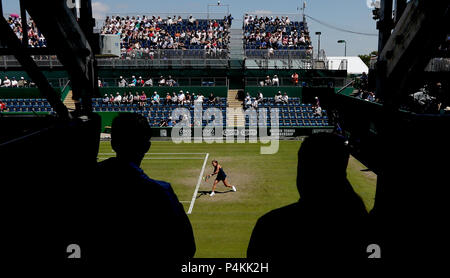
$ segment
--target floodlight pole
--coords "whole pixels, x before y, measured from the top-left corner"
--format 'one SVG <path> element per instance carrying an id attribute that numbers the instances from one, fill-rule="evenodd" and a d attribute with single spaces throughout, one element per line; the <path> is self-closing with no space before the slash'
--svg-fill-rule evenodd
<path id="1" fill-rule="evenodd" d="M 339 40 L 338 43 L 344 43 L 345 47 L 344 45 L 344 52 L 345 50 L 344 55 L 346 58 L 347 54 L 347 44 L 346 40 Z"/>
<path id="2" fill-rule="evenodd" d="M 320 40 L 321 32 L 317 32 L 314 34 L 318 35 L 318 53 L 317 60 L 321 59 L 320 58 Z"/>
<path id="3" fill-rule="evenodd" d="M 306 2 L 303 2 L 302 13 L 303 23 L 304 25 L 306 21 L 305 12 L 306 6 Z"/>

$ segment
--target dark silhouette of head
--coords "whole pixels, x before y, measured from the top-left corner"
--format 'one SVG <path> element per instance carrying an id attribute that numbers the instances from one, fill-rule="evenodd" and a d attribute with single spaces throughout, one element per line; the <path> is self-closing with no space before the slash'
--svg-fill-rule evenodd
<path id="1" fill-rule="evenodd" d="M 111 139 L 112 147 L 117 154 L 117 158 L 140 165 L 143 158 L 150 148 L 151 144 L 150 140 L 151 138 L 151 130 L 147 119 L 141 115 L 133 113 L 124 113 L 115 118 L 112 124 Z"/>
<path id="2" fill-rule="evenodd" d="M 303 142 L 298 154 L 298 166 L 297 185 L 301 198 L 305 200 L 320 205 L 327 203 L 346 202 L 343 200 L 354 199 L 360 199 L 353 190 L 346 177 L 346 173 L 349 157 L 349 150 L 345 142 L 345 139 L 335 134 L 323 133 L 319 133 L 310 136 Z"/>

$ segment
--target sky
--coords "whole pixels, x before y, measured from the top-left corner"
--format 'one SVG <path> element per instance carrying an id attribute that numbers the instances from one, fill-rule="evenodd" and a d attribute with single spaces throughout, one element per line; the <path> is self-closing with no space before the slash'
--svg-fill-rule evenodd
<path id="1" fill-rule="evenodd" d="M 127 14 L 131 15 L 167 13 L 174 15 L 194 13 L 202 13 L 206 14 L 209 3 L 210 12 L 220 12 L 227 13 L 227 6 L 233 16 L 241 25 L 243 14 L 254 12 L 279 15 L 301 13 L 297 8 L 302 6 L 306 1 L 305 14 L 335 27 L 352 31 L 373 34 L 377 34 L 376 23 L 372 18 L 372 11 L 368 3 L 372 0 L 271 0 L 221 0 L 222 7 L 217 7 L 217 0 L 134 0 L 130 1 L 120 0 L 93 0 L 92 4 L 95 18 L 102 18 L 106 15 Z M 327 56 L 344 56 L 344 44 L 338 44 L 337 40 L 347 40 L 347 56 L 354 56 L 362 54 L 368 54 L 377 49 L 377 36 L 364 36 L 335 30 L 307 18 L 311 38 L 316 52 L 319 38 L 314 33 L 318 31 L 322 32 L 320 45 L 325 51 Z M 4 14 L 17 13 L 19 0 L 3 0 Z"/>

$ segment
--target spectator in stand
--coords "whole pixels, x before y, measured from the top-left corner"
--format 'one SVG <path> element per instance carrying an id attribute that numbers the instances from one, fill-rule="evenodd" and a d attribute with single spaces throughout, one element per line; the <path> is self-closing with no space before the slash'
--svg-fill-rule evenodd
<path id="1" fill-rule="evenodd" d="M 103 84 L 101 80 L 99 78 L 98 81 L 98 86 L 99 88 L 103 87 Z M 21 78 L 23 78 L 22 76 Z M 20 82 L 20 81 L 19 80 L 19 82 Z"/>
<path id="2" fill-rule="evenodd" d="M 281 91 L 277 91 L 279 92 L 275 95 L 274 100 L 275 103 L 281 103 L 283 102 L 282 97 Z"/>
<path id="3" fill-rule="evenodd" d="M 166 83 L 166 85 L 170 87 L 174 87 L 176 83 L 174 79 L 172 79 L 172 78 L 169 74 L 169 77 Z"/>
<path id="4" fill-rule="evenodd" d="M 264 102 L 264 97 L 261 91 L 259 92 L 258 93 L 256 100 L 259 104 L 260 103 Z"/>
<path id="5" fill-rule="evenodd" d="M 127 100 L 129 104 L 133 104 L 134 102 L 134 98 L 132 92 L 129 92 L 127 98 Z"/>
<path id="6" fill-rule="evenodd" d="M 193 26 L 196 21 L 196 20 L 191 14 L 188 19 L 188 24 L 192 26 Z"/>
<path id="7" fill-rule="evenodd" d="M 186 99 L 185 100 L 185 95 L 183 91 L 181 89 L 180 92 L 178 96 L 178 101 L 180 105 L 183 105 L 184 104 Z"/>
<path id="8" fill-rule="evenodd" d="M 4 79 L 2 87 L 11 87 L 11 79 L 10 81 L 6 75 L 5 78 L 6 79 Z"/>
<path id="9" fill-rule="evenodd" d="M 169 117 L 167 122 L 167 126 L 170 127 L 174 126 L 173 125 L 172 117 Z"/>
<path id="10" fill-rule="evenodd" d="M 11 81 L 11 87 L 13 88 L 17 88 L 18 86 L 18 82 L 14 76 Z"/>
<path id="11" fill-rule="evenodd" d="M 35 23 L 34 22 L 30 17 L 27 21 L 28 25 L 27 31 L 28 37 L 28 45 L 31 47 L 35 48 L 42 47 L 46 47 L 46 41 L 44 37 L 37 28 Z M 22 19 L 19 17 L 9 17 L 7 21 L 7 22 L 16 35 L 21 41 L 23 37 L 23 32 Z"/>
<path id="12" fill-rule="evenodd" d="M 28 83 L 27 80 L 25 80 L 23 76 L 22 76 L 18 82 L 18 85 L 17 86 L 21 88 L 26 87 L 27 87 Z"/>
<path id="13" fill-rule="evenodd" d="M 166 105 L 170 105 L 172 102 L 172 96 L 171 98 L 170 93 L 167 92 L 166 94 L 165 103 Z"/>
<path id="14" fill-rule="evenodd" d="M 316 106 L 314 110 L 314 112 L 313 116 L 318 117 L 322 117 L 322 108 L 320 106 Z"/>
<path id="15" fill-rule="evenodd" d="M 133 101 L 134 103 L 139 104 L 140 100 L 140 96 L 139 96 L 138 92 L 135 92 L 135 95 L 133 97 Z"/>
<path id="16" fill-rule="evenodd" d="M 289 102 L 289 98 L 286 92 L 285 92 L 282 98 L 282 102 L 287 104 Z"/>
<path id="17" fill-rule="evenodd" d="M 176 93 L 174 91 L 172 96 L 171 100 L 172 98 L 172 103 L 174 104 L 178 104 L 178 97 Z"/>
<path id="18" fill-rule="evenodd" d="M 132 76 L 132 78 L 131 82 L 129 86 L 132 87 L 136 87 L 137 85 L 137 81 L 135 77 L 136 76 Z"/>
<path id="19" fill-rule="evenodd" d="M 152 78 L 149 78 L 146 82 L 145 80 L 144 86 L 149 87 L 153 87 L 153 82 Z"/>
<path id="20" fill-rule="evenodd" d="M 110 100 L 107 94 L 105 94 L 103 100 L 102 100 L 104 104 L 110 103 L 109 102 Z"/>
<path id="21" fill-rule="evenodd" d="M 110 93 L 109 100 L 110 103 L 114 103 L 115 98 L 112 93 L 111 95 Z"/>
<path id="22" fill-rule="evenodd" d="M 159 86 L 165 86 L 166 85 L 166 81 L 164 77 L 162 76 L 160 76 L 160 78 L 159 83 L 158 81 Z"/>
<path id="23" fill-rule="evenodd" d="M 203 103 L 204 101 L 204 97 L 201 93 L 199 96 L 198 94 L 197 101 L 199 103 Z"/>
<path id="24" fill-rule="evenodd" d="M 247 109 L 251 107 L 252 105 L 252 101 L 251 97 L 249 93 L 247 93 L 247 94 L 244 101 L 244 108 Z"/>
<path id="25" fill-rule="evenodd" d="M 272 80 L 272 85 L 275 86 L 279 87 L 279 79 L 277 75 L 274 75 L 273 79 Z"/>
<path id="26" fill-rule="evenodd" d="M 128 103 L 128 99 L 126 95 L 126 92 L 122 97 L 121 104 L 127 104 Z"/>
<path id="27" fill-rule="evenodd" d="M 252 107 L 255 109 L 258 109 L 258 100 L 255 98 L 252 103 Z"/>
<path id="28" fill-rule="evenodd" d="M 191 104 L 192 102 L 192 98 L 190 93 L 189 92 L 188 90 L 186 93 L 186 102 L 187 104 Z"/>
<path id="29" fill-rule="evenodd" d="M 299 26 L 299 22 L 293 22 L 287 17 L 275 17 L 261 17 L 249 15 L 244 16 L 244 43 L 246 47 L 255 47 L 259 49 L 269 49 L 269 57 L 273 55 L 273 50 L 282 49 L 298 49 L 305 50 L 311 43 L 308 30 L 306 26 Z"/>
<path id="30" fill-rule="evenodd" d="M 2 112 L 6 110 L 6 104 L 1 101 L 0 102 L 0 112 Z"/>
<path id="31" fill-rule="evenodd" d="M 271 81 L 270 76 L 266 76 L 266 78 L 264 82 L 264 85 L 267 86 L 272 86 L 272 79 Z"/>
<path id="32" fill-rule="evenodd" d="M 350 154 L 349 150 L 344 139 L 336 134 L 321 133 L 312 135 L 304 140 L 298 153 L 297 174 L 297 187 L 301 197 L 298 202 L 272 211 L 259 219 L 253 231 L 246 256 L 250 259 L 264 259 L 286 263 L 286 259 L 294 265 L 307 261 L 320 261 L 327 260 L 328 254 L 326 250 L 331 246 L 337 247 L 340 251 L 338 260 L 353 261 L 364 258 L 367 245 L 364 232 L 367 228 L 367 211 L 362 200 L 354 191 L 346 176 L 346 172 Z"/>
<path id="33" fill-rule="evenodd" d="M 120 75 L 119 82 L 119 87 L 127 87 L 128 85 L 127 81 L 121 76 Z"/>
<path id="34" fill-rule="evenodd" d="M 316 95 L 315 99 L 316 103 L 315 102 L 315 106 L 320 106 L 320 101 L 318 97 Z"/>
<path id="35" fill-rule="evenodd" d="M 360 78 L 360 82 L 361 90 L 368 90 L 368 77 L 366 73 L 367 72 L 363 72 L 361 77 Z"/>
<path id="36" fill-rule="evenodd" d="M 142 77 L 141 75 L 137 81 L 137 86 L 142 87 L 143 87 L 145 82 Z"/>
<path id="37" fill-rule="evenodd" d="M 298 86 L 299 80 L 299 75 L 295 72 L 296 73 L 292 74 L 291 79 L 292 77 L 292 81 L 294 86 Z"/>
<path id="38" fill-rule="evenodd" d="M 118 91 L 116 94 L 116 97 L 114 99 L 114 104 L 120 105 L 122 101 L 122 97 Z"/>
<path id="39" fill-rule="evenodd" d="M 136 113 L 124 113 L 113 119 L 111 135 L 111 145 L 117 156 L 98 164 L 97 171 L 101 182 L 96 189 L 92 189 L 99 200 L 95 199 L 94 214 L 92 224 L 99 233 L 94 233 L 93 237 L 99 245 L 93 244 L 93 256 L 97 261 L 104 257 L 102 251 L 106 249 L 109 253 L 116 249 L 120 251 L 120 261 L 136 262 L 138 260 L 149 261 L 158 256 L 161 262 L 173 259 L 174 261 L 191 258 L 195 253 L 195 243 L 191 225 L 182 205 L 179 201 L 170 184 L 162 181 L 157 181 L 147 176 L 141 166 L 142 160 L 151 147 L 151 129 L 146 118 Z M 146 219 L 152 219 L 152 225 L 148 225 Z M 96 215 L 104 217 L 101 221 L 96 219 Z M 152 248 L 152 254 L 148 253 L 148 248 Z M 105 257 L 105 262 L 110 259 Z M 111 244 L 114 240 L 117 244 Z"/>
<path id="40" fill-rule="evenodd" d="M 155 49 L 186 49 L 188 45 L 199 46 L 206 49 L 210 49 L 215 53 L 222 53 L 227 49 L 230 38 L 229 27 L 230 21 L 229 19 L 221 21 L 214 20 L 209 22 L 207 27 L 203 29 L 199 29 L 199 22 L 193 17 L 189 17 L 187 24 L 189 26 L 184 26 L 183 19 L 179 16 L 168 17 L 164 19 L 155 16 L 111 17 L 107 16 L 100 34 L 116 34 L 120 36 L 122 48 L 122 57 L 127 58 L 153 58 Z M 173 29 L 176 24 L 177 30 Z"/>
<path id="41" fill-rule="evenodd" d="M 147 97 L 144 91 L 142 91 L 140 98 L 139 105 L 141 109 L 145 106 L 147 101 Z"/>
<path id="42" fill-rule="evenodd" d="M 213 93 L 211 93 L 208 99 L 208 103 L 213 104 L 216 102 L 216 99 Z"/>
<path id="43" fill-rule="evenodd" d="M 160 104 L 160 98 L 159 94 L 155 91 L 152 99 L 152 104 Z"/>

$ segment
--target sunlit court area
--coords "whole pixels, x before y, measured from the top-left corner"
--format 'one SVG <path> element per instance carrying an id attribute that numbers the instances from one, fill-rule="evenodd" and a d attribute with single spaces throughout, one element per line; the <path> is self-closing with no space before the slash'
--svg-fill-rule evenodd
<path id="1" fill-rule="evenodd" d="M 64 274 L 86 274 L 85 270 L 133 269 L 147 274 L 225 276 L 244 275 L 255 272 L 268 277 L 299 276 L 306 268 L 321 264 L 321 271 L 339 272 L 327 264 L 339 264 L 371 270 L 442 257 L 438 254 L 449 231 L 443 220 L 448 218 L 445 186 L 448 182 L 448 129 L 450 122 L 450 38 L 448 1 L 403 0 L 299 1 L 214 0 L 192 1 L 55 0 L 46 2 L 29 0 L 0 0 L 0 198 L 3 234 L 0 245 L 7 257 L 6 265 L 22 264 L 24 270 L 63 268 Z"/>
<path id="2" fill-rule="evenodd" d="M 296 186 L 297 153 L 302 141 L 281 141 L 279 153 L 269 156 L 260 155 L 260 144 L 186 144 L 176 145 L 171 142 L 154 142 L 151 151 L 145 157 L 142 167 L 152 178 L 169 181 L 174 189 L 187 214 L 192 206 L 189 218 L 192 224 L 197 245 L 196 258 L 245 258 L 248 245 L 252 230 L 258 218 L 266 212 L 298 201 L 299 195 Z M 357 193 L 362 197 L 368 212 L 373 208 L 376 185 L 376 175 L 355 159 L 351 157 L 347 171 L 349 179 Z M 214 198 L 210 197 L 212 182 L 199 181 L 206 154 L 212 159 L 219 158 L 226 171 L 230 173 L 229 178 L 231 183 L 237 186 L 239 191 L 234 192 L 223 186 L 217 189 L 218 194 Z M 103 142 L 100 147 L 99 159 L 103 159 L 113 156 L 109 142 Z M 212 167 L 208 159 L 204 174 L 212 172 Z"/>

